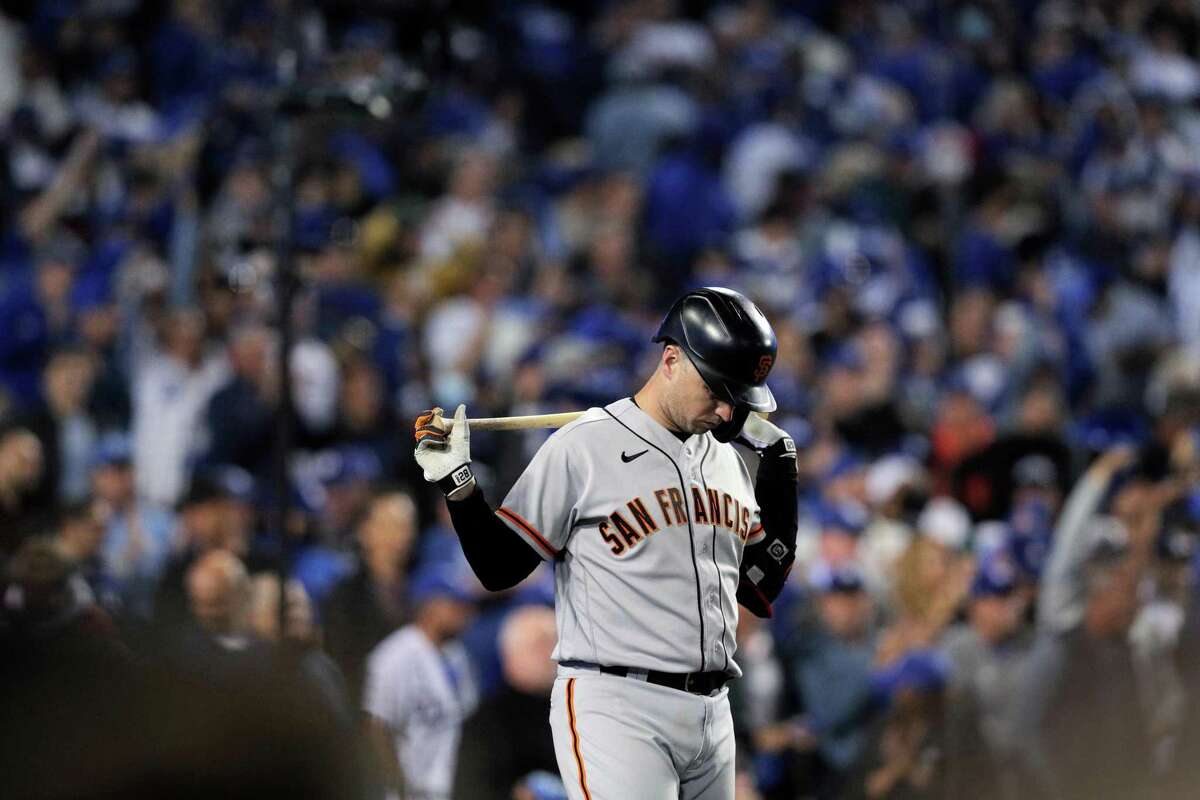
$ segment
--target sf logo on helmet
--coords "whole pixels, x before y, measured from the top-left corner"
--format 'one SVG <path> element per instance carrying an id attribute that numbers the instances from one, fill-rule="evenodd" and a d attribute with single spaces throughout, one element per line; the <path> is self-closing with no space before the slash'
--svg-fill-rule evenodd
<path id="1" fill-rule="evenodd" d="M 754 372 L 754 377 L 756 381 L 763 381 L 768 374 L 772 366 L 774 358 L 770 355 L 764 355 L 759 358 L 758 364 Z"/>

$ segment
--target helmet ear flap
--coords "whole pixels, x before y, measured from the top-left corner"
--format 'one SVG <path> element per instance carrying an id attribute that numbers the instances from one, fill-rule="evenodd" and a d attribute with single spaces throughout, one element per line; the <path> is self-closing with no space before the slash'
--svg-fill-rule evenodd
<path id="1" fill-rule="evenodd" d="M 751 410 L 748 406 L 734 406 L 731 418 L 728 422 L 724 422 L 714 428 L 711 432 L 713 436 L 718 442 L 727 443 L 736 438 L 741 431 L 748 417 Z"/>

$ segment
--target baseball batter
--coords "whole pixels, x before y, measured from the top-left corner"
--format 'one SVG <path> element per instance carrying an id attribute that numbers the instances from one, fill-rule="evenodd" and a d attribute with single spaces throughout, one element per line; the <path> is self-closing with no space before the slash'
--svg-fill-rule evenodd
<path id="1" fill-rule="evenodd" d="M 497 510 L 493 511 L 477 489 L 471 472 L 465 407 L 459 405 L 448 436 L 437 408 L 418 417 L 416 457 L 427 479 L 446 491 L 451 516 L 469 562 L 487 589 L 498 590 L 517 584 L 544 559 L 555 563 L 559 676 L 552 695 L 551 723 L 561 774 L 572 800 L 657 800 L 661 798 L 733 798 L 735 743 L 726 683 L 741 674 L 735 657 L 738 601 L 760 616 L 768 616 L 794 557 L 797 504 L 795 445 L 784 432 L 750 411 L 772 411 L 776 403 L 765 381 L 776 356 L 776 339 L 766 319 L 751 301 L 728 289 L 710 288 L 690 292 L 675 302 L 654 339 L 664 344 L 655 371 L 635 395 L 589 411 L 548 438 Z M 736 439 L 758 454 L 747 458 L 731 444 Z"/>

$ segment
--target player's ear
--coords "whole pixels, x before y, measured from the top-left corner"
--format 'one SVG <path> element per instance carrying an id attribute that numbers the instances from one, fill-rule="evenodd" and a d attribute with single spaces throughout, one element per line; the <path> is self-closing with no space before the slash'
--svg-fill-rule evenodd
<path id="1" fill-rule="evenodd" d="M 664 348 L 660 361 L 660 366 L 667 377 L 674 377 L 680 368 L 683 355 L 678 346 L 671 344 L 667 344 Z"/>

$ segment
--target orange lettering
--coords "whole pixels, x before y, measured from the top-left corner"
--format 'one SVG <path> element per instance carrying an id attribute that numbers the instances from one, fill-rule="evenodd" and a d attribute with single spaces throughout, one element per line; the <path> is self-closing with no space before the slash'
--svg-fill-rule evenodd
<path id="1" fill-rule="evenodd" d="M 731 531 L 734 529 L 733 522 L 730 516 L 730 503 L 732 499 L 728 493 L 723 493 L 722 499 L 723 519 L 724 526 Z"/>
<path id="2" fill-rule="evenodd" d="M 716 489 L 707 489 L 710 521 L 714 525 L 720 524 L 721 520 L 720 495 Z"/>
<path id="3" fill-rule="evenodd" d="M 700 492 L 696 487 L 692 487 L 693 502 L 694 508 L 694 518 L 697 524 L 709 524 L 708 516 L 705 511 L 705 502 L 703 497 Z"/>
<path id="4" fill-rule="evenodd" d="M 654 495 L 663 513 L 665 521 L 665 525 L 669 527 L 679 522 L 677 521 L 673 522 L 672 519 L 667 498 L 667 490 L 664 489 L 654 490 Z"/>
<path id="5" fill-rule="evenodd" d="M 687 513 L 684 504 L 683 496 L 678 489 L 672 487 L 668 490 L 672 505 L 676 515 L 676 519 L 682 521 L 687 521 Z"/>
<path id="6" fill-rule="evenodd" d="M 607 521 L 600 521 L 598 529 L 604 541 L 611 545 L 611 552 L 615 555 L 619 555 L 624 551 L 625 547 L 617 537 L 608 532 L 609 525 Z"/>
<path id="7" fill-rule="evenodd" d="M 648 536 L 658 530 L 657 526 L 640 498 L 635 498 L 627 503 L 627 506 L 640 527 L 644 535 Z"/>
<path id="8" fill-rule="evenodd" d="M 622 536 L 626 544 L 632 546 L 641 541 L 642 537 L 618 511 L 614 511 L 610 516 L 614 526 Z"/>

